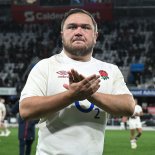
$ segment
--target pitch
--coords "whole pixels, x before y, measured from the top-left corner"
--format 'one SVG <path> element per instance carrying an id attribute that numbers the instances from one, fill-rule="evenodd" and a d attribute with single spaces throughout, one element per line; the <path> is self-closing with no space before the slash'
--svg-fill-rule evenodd
<path id="1" fill-rule="evenodd" d="M 105 134 L 105 146 L 104 155 L 134 155 L 132 154 L 139 155 L 154 155 L 155 153 L 155 131 L 143 131 L 143 135 L 142 136 L 137 143 L 138 145 L 137 149 L 132 150 L 130 145 L 129 138 L 129 130 L 107 130 Z M 16 128 L 10 128 L 11 132 L 11 134 L 7 137 L 0 137 L 0 155 L 18 155 L 18 129 Z M 37 142 L 37 131 L 36 134 L 36 139 L 34 143 L 33 142 L 32 153 L 30 154 L 35 155 L 35 151 Z"/>

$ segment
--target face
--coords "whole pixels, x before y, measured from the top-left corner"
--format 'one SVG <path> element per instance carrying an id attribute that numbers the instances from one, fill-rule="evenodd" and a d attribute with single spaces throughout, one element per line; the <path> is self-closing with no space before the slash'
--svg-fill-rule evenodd
<path id="1" fill-rule="evenodd" d="M 70 54 L 76 56 L 80 56 L 91 55 L 94 47 L 95 46 L 97 37 L 97 32 L 93 29 L 95 29 L 93 23 L 91 19 L 88 15 L 81 13 L 76 13 L 71 15 L 66 19 L 66 20 L 64 24 L 62 32 L 61 31 L 63 46 L 64 46 L 64 50 Z"/>

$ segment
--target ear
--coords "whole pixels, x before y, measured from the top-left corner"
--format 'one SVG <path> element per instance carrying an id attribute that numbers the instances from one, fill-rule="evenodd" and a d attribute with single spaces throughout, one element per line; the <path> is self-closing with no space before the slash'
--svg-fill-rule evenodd
<path id="1" fill-rule="evenodd" d="M 95 45 L 98 37 L 98 32 L 95 32 L 94 36 L 95 34 L 94 39 Z"/>
<path id="2" fill-rule="evenodd" d="M 61 39 L 63 35 L 63 31 L 61 31 L 60 33 L 61 35 Z"/>
<path id="3" fill-rule="evenodd" d="M 61 36 L 61 40 L 63 44 L 63 31 L 60 32 Z"/>
<path id="4" fill-rule="evenodd" d="M 97 41 L 98 36 L 98 32 L 95 32 L 96 39 Z"/>

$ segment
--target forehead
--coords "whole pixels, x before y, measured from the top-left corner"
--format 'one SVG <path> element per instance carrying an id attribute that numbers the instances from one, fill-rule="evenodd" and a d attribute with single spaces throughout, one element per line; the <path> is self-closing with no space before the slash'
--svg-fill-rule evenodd
<path id="1" fill-rule="evenodd" d="M 88 24 L 93 25 L 93 23 L 91 17 L 90 18 L 87 14 L 81 13 L 74 13 L 76 14 L 72 14 L 69 16 L 68 17 L 64 23 L 64 25 L 70 24 L 71 23 L 84 24 Z"/>

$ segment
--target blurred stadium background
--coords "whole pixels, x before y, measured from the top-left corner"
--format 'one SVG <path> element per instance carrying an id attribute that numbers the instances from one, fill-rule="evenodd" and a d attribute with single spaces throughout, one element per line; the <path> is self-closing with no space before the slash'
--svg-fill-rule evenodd
<path id="1" fill-rule="evenodd" d="M 7 120 L 9 124 L 13 125 L 17 123 L 16 116 L 10 114 L 10 109 L 14 106 L 15 102 L 19 100 L 20 92 L 24 85 L 28 74 L 31 69 L 39 60 L 60 52 L 61 48 L 60 27 L 60 21 L 64 14 L 64 12 L 72 8 L 78 7 L 83 8 L 91 12 L 97 20 L 99 29 L 99 35 L 94 52 L 94 56 L 99 59 L 105 61 L 118 65 L 124 76 L 126 82 L 134 97 L 138 99 L 139 104 L 143 107 L 144 112 L 144 116 L 142 116 L 143 126 L 155 129 L 155 0 L 0 0 L 0 96 L 6 99 L 7 115 Z M 121 117 L 110 116 L 108 123 L 108 126 L 112 126 L 119 127 L 121 122 Z"/>

